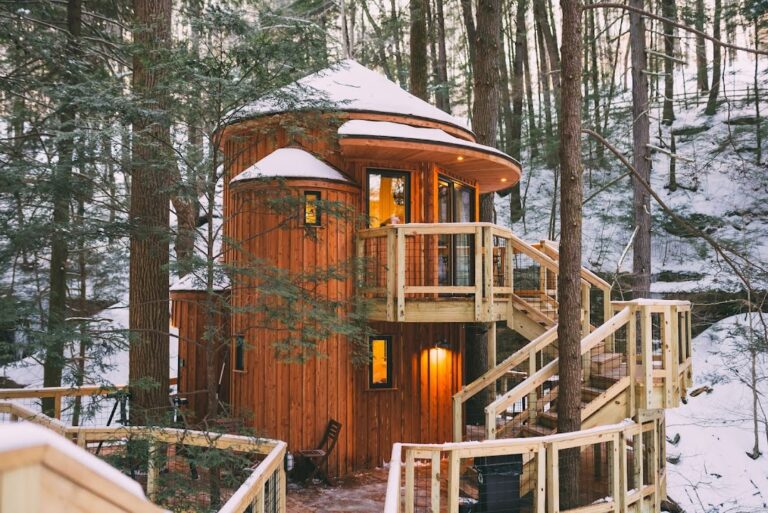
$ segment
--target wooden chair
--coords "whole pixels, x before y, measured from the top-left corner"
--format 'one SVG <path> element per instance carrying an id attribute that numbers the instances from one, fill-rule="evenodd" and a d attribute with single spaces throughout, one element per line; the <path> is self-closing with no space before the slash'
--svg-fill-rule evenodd
<path id="1" fill-rule="evenodd" d="M 331 419 L 328 424 L 323 437 L 317 448 L 298 451 L 298 454 L 303 457 L 311 468 L 306 478 L 311 480 L 319 475 L 325 483 L 330 484 L 327 473 L 327 461 L 337 443 L 342 426 L 338 421 Z"/>

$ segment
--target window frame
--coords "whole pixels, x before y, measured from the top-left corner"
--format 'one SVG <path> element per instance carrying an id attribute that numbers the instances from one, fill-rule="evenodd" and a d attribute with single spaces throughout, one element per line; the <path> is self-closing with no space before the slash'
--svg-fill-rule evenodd
<path id="1" fill-rule="evenodd" d="M 307 197 L 310 195 L 316 195 L 315 202 L 322 202 L 322 192 L 318 190 L 304 190 L 303 193 L 304 198 L 303 219 L 303 225 L 307 227 L 312 227 L 314 228 L 322 226 L 322 216 L 320 206 L 316 204 L 315 208 L 315 212 L 316 220 L 314 223 L 307 223 Z"/>
<path id="2" fill-rule="evenodd" d="M 366 180 L 365 203 L 366 214 L 368 218 L 367 224 L 370 229 L 370 202 L 371 192 L 370 179 L 372 174 L 377 174 L 383 177 L 396 178 L 405 177 L 405 220 L 402 221 L 403 224 L 410 223 L 412 198 L 411 197 L 411 176 L 412 172 L 407 170 L 386 169 L 376 168 L 366 168 Z"/>
<path id="3" fill-rule="evenodd" d="M 371 335 L 369 338 L 369 351 L 371 355 L 368 367 L 368 390 L 391 390 L 395 389 L 393 366 L 393 335 Z M 386 354 L 386 374 L 387 378 L 385 383 L 373 383 L 373 367 L 374 363 L 373 356 L 373 342 L 379 340 L 384 340 L 386 345 L 385 356 Z"/>
<path id="4" fill-rule="evenodd" d="M 245 351 L 246 353 L 245 334 L 239 334 L 235 336 L 234 344 L 235 348 L 233 354 L 234 359 L 233 366 L 233 370 L 236 372 L 247 372 L 245 362 Z"/>

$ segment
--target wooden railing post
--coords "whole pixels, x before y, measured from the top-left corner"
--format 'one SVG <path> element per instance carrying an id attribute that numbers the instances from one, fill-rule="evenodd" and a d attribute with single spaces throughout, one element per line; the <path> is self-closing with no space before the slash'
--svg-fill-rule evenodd
<path id="1" fill-rule="evenodd" d="M 436 451 L 432 453 L 431 466 L 431 513 L 440 513 L 440 467 L 441 463 L 440 452 Z"/>
<path id="2" fill-rule="evenodd" d="M 394 322 L 396 318 L 395 308 L 396 292 L 397 255 L 396 238 L 394 228 L 390 228 L 386 234 L 387 267 L 386 272 L 386 317 L 388 322 Z"/>
<path id="3" fill-rule="evenodd" d="M 483 320 L 487 322 L 493 322 L 494 318 L 494 278 L 493 255 L 493 235 L 491 226 L 483 226 L 483 273 L 484 277 L 483 290 L 483 295 L 486 302 L 486 307 L 484 311 L 484 316 Z"/>
<path id="4" fill-rule="evenodd" d="M 624 439 L 624 433 L 617 433 L 613 435 L 611 442 L 611 449 L 607 456 L 608 456 L 611 495 L 613 500 L 614 508 L 615 513 L 620 513 L 625 510 L 620 508 L 621 496 L 621 484 L 622 486 L 621 472 L 622 466 L 620 462 L 623 457 L 620 448 L 620 440 Z"/>
<path id="5" fill-rule="evenodd" d="M 410 449 L 406 449 L 405 462 L 405 513 L 414 513 L 415 487 L 415 458 L 414 451 Z"/>
<path id="6" fill-rule="evenodd" d="M 448 478 L 448 488 L 447 492 L 448 502 L 448 513 L 458 513 L 459 507 L 460 470 L 460 457 L 458 452 L 452 449 L 449 453 Z"/>
<path id="7" fill-rule="evenodd" d="M 641 319 L 641 337 L 643 378 L 644 396 L 640 409 L 648 409 L 652 408 L 653 391 L 653 357 L 652 338 L 651 315 L 649 307 L 645 305 L 640 305 Z"/>
<path id="8" fill-rule="evenodd" d="M 62 408 L 62 396 L 58 394 L 54 397 L 54 416 L 57 420 L 61 420 Z"/>
<path id="9" fill-rule="evenodd" d="M 666 408 L 674 407 L 676 401 L 673 400 L 674 383 L 678 377 L 673 373 L 673 337 L 671 315 L 672 310 L 669 305 L 663 308 L 662 316 L 663 320 L 663 324 L 661 332 L 662 339 L 661 343 L 662 351 L 662 358 L 664 370 L 664 393 L 663 406 Z"/>
<path id="10" fill-rule="evenodd" d="M 397 283 L 396 287 L 397 293 L 397 320 L 401 322 L 405 320 L 405 296 L 404 292 L 406 281 L 406 267 L 407 263 L 406 258 L 405 235 L 402 229 L 395 225 L 397 246 Z"/>
<path id="11" fill-rule="evenodd" d="M 483 228 L 479 226 L 475 228 L 474 241 L 474 268 L 475 272 L 474 277 L 475 299 L 475 320 L 480 321 L 484 320 L 483 305 L 483 295 L 484 291 L 483 274 L 484 261 L 483 256 Z"/>
<path id="12" fill-rule="evenodd" d="M 149 441 L 148 459 L 147 482 L 146 488 L 147 496 L 151 502 L 157 502 L 157 493 L 158 485 L 157 481 L 159 477 L 160 467 L 158 463 L 159 453 L 158 443 L 153 440 Z"/>
<path id="13" fill-rule="evenodd" d="M 547 499 L 547 451 L 545 446 L 541 445 L 537 453 L 536 481 L 536 485 L 534 489 L 534 497 L 533 504 L 535 505 L 534 510 L 535 513 L 544 513 L 545 511 Z"/>
<path id="14" fill-rule="evenodd" d="M 547 513 L 560 513 L 559 496 L 560 489 L 559 484 L 559 458 L 556 443 L 552 442 L 547 446 L 546 457 L 547 464 L 546 467 L 547 488 L 546 486 L 547 500 Z"/>
<path id="15" fill-rule="evenodd" d="M 538 395 L 535 387 L 528 396 L 528 412 L 530 423 L 535 425 L 537 416 L 536 408 L 537 406 Z M 532 376 L 537 372 L 536 349 L 534 348 L 529 352 L 528 365 L 528 377 Z"/>
<path id="16" fill-rule="evenodd" d="M 627 481 L 628 477 L 627 452 L 627 445 L 625 433 L 620 433 L 618 439 L 618 446 L 619 480 L 617 489 L 618 497 L 614 497 L 616 504 L 616 509 L 617 513 L 627 511 L 627 493 L 628 485 Z"/>
<path id="17" fill-rule="evenodd" d="M 463 437 L 463 402 L 461 398 L 454 395 L 453 398 L 453 440 L 456 442 L 461 442 Z"/>
<path id="18" fill-rule="evenodd" d="M 627 326 L 627 359 L 628 373 L 630 380 L 630 392 L 627 407 L 628 408 L 627 415 L 628 418 L 634 418 L 636 410 L 637 351 L 637 318 L 636 314 L 637 310 L 634 306 L 631 310 L 631 316 Z"/>

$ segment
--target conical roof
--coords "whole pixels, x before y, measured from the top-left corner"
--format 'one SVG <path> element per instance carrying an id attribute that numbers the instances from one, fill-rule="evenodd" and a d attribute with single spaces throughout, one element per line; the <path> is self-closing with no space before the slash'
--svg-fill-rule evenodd
<path id="1" fill-rule="evenodd" d="M 469 132 L 466 122 L 443 111 L 404 90 L 395 83 L 378 73 L 365 67 L 353 60 L 349 59 L 305 77 L 276 91 L 245 108 L 243 112 L 244 117 L 248 117 L 300 110 L 321 109 L 333 109 L 351 112 L 369 112 L 414 117 L 445 123 Z"/>

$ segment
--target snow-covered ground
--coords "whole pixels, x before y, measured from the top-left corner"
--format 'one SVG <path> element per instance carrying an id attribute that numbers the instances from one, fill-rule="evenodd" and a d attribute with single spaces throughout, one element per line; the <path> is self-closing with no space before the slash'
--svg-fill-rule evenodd
<path id="1" fill-rule="evenodd" d="M 694 161 L 676 160 L 676 174 L 679 187 L 675 192 L 668 189 L 670 158 L 666 154 L 654 152 L 651 184 L 660 197 L 679 215 L 692 221 L 718 241 L 748 255 L 755 262 L 768 262 L 768 212 L 764 206 L 768 188 L 768 178 L 764 164 L 756 165 L 755 146 L 754 62 L 749 56 L 726 63 L 719 111 L 713 116 L 704 115 L 706 97 L 695 97 L 695 76 L 678 74 L 676 84 L 675 120 L 671 127 L 659 126 L 661 103 L 651 105 L 651 145 L 662 147 L 670 143 L 670 133 L 676 133 L 676 154 Z M 606 150 L 605 167 L 590 167 L 589 160 L 585 164 L 585 198 L 596 195 L 584 205 L 583 264 L 594 270 L 612 274 L 619 268 L 624 272 L 630 272 L 632 264 L 631 246 L 628 256 L 620 262 L 621 253 L 630 245 L 633 229 L 631 205 L 632 191 L 626 168 Z M 705 290 L 733 290 L 741 285 L 705 242 L 686 233 L 669 220 L 652 199 L 651 208 L 653 219 L 652 254 L 654 275 L 653 292 L 691 292 Z M 525 239 L 533 241 L 549 237 L 548 229 L 553 201 L 554 171 L 543 164 L 541 158 L 533 160 L 524 154 L 521 190 L 527 208 L 524 221 L 515 222 L 511 228 Z M 604 136 L 631 160 L 630 92 L 620 92 L 613 102 L 611 119 Z M 509 198 L 504 196 L 496 201 L 499 224 L 509 225 Z M 761 91 L 768 88 L 766 68 L 761 64 L 759 78 Z M 584 138 L 584 152 L 588 152 L 589 139 Z M 583 123 L 590 128 L 592 121 L 587 117 Z M 767 106 L 764 98 L 760 105 L 764 112 Z M 554 239 L 559 238 L 559 228 L 555 229 Z"/>
<path id="2" fill-rule="evenodd" d="M 746 455 L 753 449 L 752 394 L 749 387 L 751 367 L 749 352 L 745 350 L 749 323 L 746 314 L 721 320 L 693 340 L 694 387 L 709 386 L 712 392 L 688 398 L 688 404 L 666 412 L 667 436 L 670 441 L 680 434 L 678 444 L 667 443 L 667 454 L 670 459 L 680 457 L 678 464 L 668 464 L 668 495 L 680 504 L 687 513 L 743 513 L 768 511 L 768 441 L 765 434 L 766 424 L 760 423 L 760 448 L 764 455 L 754 461 Z M 764 354 L 758 358 L 758 375 L 763 378 L 758 387 L 764 408 L 768 408 L 768 357 Z M 763 331 L 755 315 L 753 321 L 757 333 Z"/>

